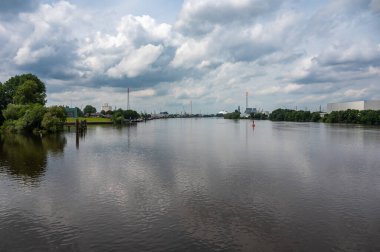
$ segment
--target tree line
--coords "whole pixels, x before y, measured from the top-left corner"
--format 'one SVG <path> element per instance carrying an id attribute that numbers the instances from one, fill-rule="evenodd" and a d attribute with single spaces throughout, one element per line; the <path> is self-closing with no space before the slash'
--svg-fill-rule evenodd
<path id="1" fill-rule="evenodd" d="M 66 113 L 64 107 L 60 106 L 45 107 L 46 101 L 46 86 L 38 77 L 32 74 L 22 74 L 10 78 L 4 83 L 0 83 L 0 127 L 2 131 L 9 132 L 28 132 L 37 131 L 56 132 L 62 130 L 66 119 Z"/>
<path id="2" fill-rule="evenodd" d="M 319 112 L 313 112 L 300 110 L 280 109 L 282 108 L 274 110 L 269 116 L 269 119 L 273 121 L 283 121 L 304 122 L 318 122 L 322 119 Z"/>
<path id="3" fill-rule="evenodd" d="M 330 113 L 325 115 L 323 118 L 323 122 L 332 123 L 346 123 L 355 124 L 376 125 L 380 125 L 380 110 L 361 110 L 363 111 L 348 109 L 350 110 L 342 111 L 334 111 Z"/>
<path id="4" fill-rule="evenodd" d="M 380 110 L 354 110 L 350 109 L 343 111 L 334 111 L 321 117 L 320 112 L 300 111 L 285 109 L 276 109 L 270 114 L 269 119 L 273 121 L 283 121 L 306 122 L 314 122 L 337 123 L 364 124 L 367 125 L 380 125 Z"/>

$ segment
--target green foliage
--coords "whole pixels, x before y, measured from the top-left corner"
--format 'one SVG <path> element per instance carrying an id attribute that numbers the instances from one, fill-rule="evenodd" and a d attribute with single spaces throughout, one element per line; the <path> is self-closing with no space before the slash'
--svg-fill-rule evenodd
<path id="1" fill-rule="evenodd" d="M 313 122 L 319 122 L 321 121 L 321 117 L 319 112 L 313 112 L 312 114 L 311 112 L 311 117 L 310 121 Z"/>
<path id="2" fill-rule="evenodd" d="M 41 124 L 42 128 L 48 132 L 57 132 L 62 130 L 67 117 L 66 112 L 63 106 L 54 106 L 47 108 L 47 112 L 44 115 Z"/>
<path id="3" fill-rule="evenodd" d="M 9 104 L 3 112 L 4 117 L 6 120 L 3 126 L 3 129 L 10 132 L 18 132 L 31 131 L 36 128 L 41 128 L 41 122 L 42 118 L 46 111 L 46 109 L 43 105 L 35 103 L 37 104 L 23 105 Z"/>
<path id="4" fill-rule="evenodd" d="M 30 104 L 35 103 L 44 104 L 44 102 L 45 94 L 40 93 L 38 90 L 38 86 L 36 82 L 32 80 L 27 80 L 19 86 L 18 86 L 14 96 L 13 99 L 15 104 Z"/>
<path id="5" fill-rule="evenodd" d="M 287 109 L 276 109 L 270 114 L 269 119 L 273 121 L 285 121 L 306 122 L 317 122 L 320 120 L 320 116 L 318 112 L 314 112 L 312 113 L 309 111 L 305 111 L 299 110 L 299 111 Z"/>
<path id="6" fill-rule="evenodd" d="M 17 75 L 12 77 L 3 84 L 4 88 L 5 98 L 5 104 L 16 103 L 24 104 L 33 103 L 38 103 L 44 105 L 46 102 L 45 97 L 46 99 L 46 88 L 44 83 L 36 76 L 32 74 L 25 74 L 21 75 Z"/>
<path id="7" fill-rule="evenodd" d="M 236 111 L 235 112 L 229 113 L 227 113 L 224 115 L 224 119 L 240 119 L 240 112 Z"/>
<path id="8" fill-rule="evenodd" d="M 121 124 L 123 123 L 125 119 L 124 115 L 124 111 L 121 109 L 119 109 L 115 111 L 114 112 L 112 116 L 112 120 L 114 123 L 115 124 Z"/>
<path id="9" fill-rule="evenodd" d="M 35 130 L 45 130 L 48 132 L 56 132 L 62 129 L 64 124 L 66 120 L 66 113 L 63 107 L 54 106 L 49 108 L 45 108 L 42 104 L 34 103 L 36 104 L 25 105 L 9 104 L 3 112 L 4 117 L 6 119 L 2 127 L 3 130 L 7 132 L 31 132 Z"/>
<path id="10" fill-rule="evenodd" d="M 29 106 L 22 118 L 23 124 L 21 125 L 22 129 L 22 130 L 31 131 L 34 129 L 37 129 L 41 127 L 41 123 L 42 119 L 46 112 L 46 108 L 42 105 L 37 103 Z"/>
<path id="11" fill-rule="evenodd" d="M 84 115 L 84 114 L 80 108 L 76 107 L 74 108 L 78 111 L 77 112 L 78 117 L 83 117 Z"/>
<path id="12" fill-rule="evenodd" d="M 141 118 L 146 119 L 151 118 L 151 115 L 150 114 L 141 112 L 141 114 L 140 112 Z"/>
<path id="13" fill-rule="evenodd" d="M 7 105 L 6 100 L 6 96 L 4 86 L 0 81 L 0 125 L 4 122 L 4 118 L 2 112 L 6 107 Z"/>
<path id="14" fill-rule="evenodd" d="M 131 110 L 125 110 L 119 109 L 115 111 L 114 110 L 112 117 L 112 121 L 116 124 L 120 124 L 124 123 L 125 120 L 134 120 L 140 118 L 140 116 L 137 111 Z"/>
<path id="15" fill-rule="evenodd" d="M 250 116 L 251 119 L 260 120 L 266 120 L 268 119 L 268 115 L 267 114 L 258 112 L 259 113 L 252 113 Z"/>
<path id="16" fill-rule="evenodd" d="M 29 106 L 27 105 L 23 105 L 9 104 L 6 108 L 2 113 L 6 121 L 7 120 L 17 120 L 22 117 L 25 113 Z"/>
<path id="17" fill-rule="evenodd" d="M 323 121 L 329 123 L 346 123 L 357 124 L 376 125 L 380 125 L 380 110 L 374 111 L 376 110 L 365 110 L 361 111 L 357 110 L 349 110 L 351 109 L 344 111 L 334 111 L 324 116 Z"/>
<path id="18" fill-rule="evenodd" d="M 84 114 L 89 114 L 96 113 L 97 109 L 96 111 L 96 108 L 91 105 L 86 105 L 83 111 Z"/>
<path id="19" fill-rule="evenodd" d="M 140 118 L 140 117 L 139 113 L 133 110 L 127 110 L 125 111 L 124 112 L 124 117 L 127 119 L 134 120 Z"/>

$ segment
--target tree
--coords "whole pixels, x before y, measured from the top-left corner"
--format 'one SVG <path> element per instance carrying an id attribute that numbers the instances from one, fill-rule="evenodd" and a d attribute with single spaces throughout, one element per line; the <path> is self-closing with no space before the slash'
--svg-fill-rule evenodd
<path id="1" fill-rule="evenodd" d="M 44 115 L 42 120 L 41 125 L 43 129 L 49 132 L 57 132 L 62 130 L 67 117 L 66 112 L 63 106 L 53 106 L 48 108 L 47 107 L 47 111 Z"/>
<path id="2" fill-rule="evenodd" d="M 120 124 L 124 123 L 125 119 L 132 120 L 139 118 L 141 118 L 140 117 L 139 113 L 133 110 L 125 110 L 119 109 L 115 111 L 114 110 L 112 117 L 112 121 L 116 124 Z"/>
<path id="3" fill-rule="evenodd" d="M 0 124 L 1 126 L 4 121 L 4 118 L 2 112 L 6 107 L 7 106 L 6 99 L 6 95 L 5 93 L 4 86 L 0 81 Z"/>
<path id="4" fill-rule="evenodd" d="M 124 115 L 124 111 L 121 109 L 119 109 L 115 111 L 114 112 L 112 116 L 112 120 L 114 124 L 121 124 L 123 123 L 125 119 Z"/>
<path id="5" fill-rule="evenodd" d="M 5 103 L 7 104 L 11 103 L 15 103 L 15 97 L 20 102 L 24 102 L 21 104 L 34 103 L 38 103 L 44 105 L 46 102 L 46 89 L 45 85 L 38 77 L 34 75 L 29 73 L 30 74 L 17 75 L 11 78 L 4 83 Z M 27 95 L 29 98 L 23 98 L 23 95 Z"/>
<path id="6" fill-rule="evenodd" d="M 45 94 L 40 93 L 38 90 L 38 86 L 36 82 L 32 80 L 27 80 L 22 84 L 18 87 L 13 98 L 13 102 L 16 104 L 30 104 L 35 103 L 44 104 L 44 102 L 42 102 L 45 98 Z"/>
<path id="7" fill-rule="evenodd" d="M 35 104 L 25 105 L 13 104 L 9 104 L 3 112 L 4 117 L 6 120 L 4 123 L 3 127 L 6 131 L 15 132 L 30 132 L 41 127 L 41 122 L 44 115 L 47 109 L 42 105 L 37 103 Z"/>
<path id="8" fill-rule="evenodd" d="M 132 119 L 132 120 L 140 118 L 140 117 L 139 113 L 133 110 L 128 110 L 124 111 L 124 117 L 127 119 Z"/>
<path id="9" fill-rule="evenodd" d="M 318 112 L 314 112 L 311 114 L 311 118 L 310 121 L 315 122 L 319 122 L 321 119 L 320 113 Z"/>
<path id="10" fill-rule="evenodd" d="M 235 112 L 229 113 L 224 114 L 224 119 L 240 119 L 240 111 L 239 113 L 236 109 Z"/>
<path id="11" fill-rule="evenodd" d="M 268 115 L 264 113 L 259 112 L 257 113 L 251 113 L 250 118 L 260 120 L 266 120 L 268 119 Z"/>
<path id="12" fill-rule="evenodd" d="M 96 108 L 90 105 L 86 105 L 83 111 L 84 114 L 89 114 L 96 113 Z"/>
<path id="13" fill-rule="evenodd" d="M 74 108 L 78 111 L 77 112 L 78 117 L 83 117 L 84 115 L 81 109 L 77 107 Z"/>

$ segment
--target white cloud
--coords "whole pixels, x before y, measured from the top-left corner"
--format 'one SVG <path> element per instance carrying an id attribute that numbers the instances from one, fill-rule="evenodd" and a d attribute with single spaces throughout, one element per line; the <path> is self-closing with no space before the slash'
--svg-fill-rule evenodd
<path id="1" fill-rule="evenodd" d="M 182 44 L 176 51 L 175 57 L 174 58 L 171 63 L 173 67 L 182 67 L 189 68 L 193 66 L 198 64 L 198 62 L 202 62 L 203 60 L 210 51 L 209 44 L 210 46 L 210 41 L 207 37 L 206 39 L 199 41 L 198 41 L 194 39 L 190 39 Z"/>
<path id="2" fill-rule="evenodd" d="M 293 84 L 289 84 L 283 87 L 277 86 L 273 86 L 267 87 L 263 89 L 257 91 L 256 94 L 261 95 L 269 95 L 282 93 L 285 94 L 291 93 L 300 90 L 303 86 L 304 85 Z"/>
<path id="3" fill-rule="evenodd" d="M 118 34 L 123 34 L 128 37 L 136 38 L 140 38 L 145 36 L 152 40 L 156 40 L 160 41 L 165 40 L 170 38 L 171 29 L 170 25 L 165 23 L 157 24 L 155 20 L 151 17 L 146 15 L 141 16 L 137 16 L 127 15 L 122 18 L 117 28 Z"/>
<path id="4" fill-rule="evenodd" d="M 21 65 L 35 63 L 43 58 L 56 55 L 57 53 L 54 47 L 58 47 L 57 43 L 64 43 L 71 32 L 70 33 L 73 24 L 79 21 L 75 8 L 75 6 L 65 1 L 61 1 L 51 5 L 47 4 L 42 4 L 36 13 L 20 13 L 20 20 L 29 27 L 28 29 L 33 30 L 21 41 L 21 45 L 14 58 L 16 64 Z"/>
<path id="5" fill-rule="evenodd" d="M 348 96 L 366 99 L 373 98 L 380 73 L 379 0 L 301 2 L 297 1 L 225 0 L 218 1 L 204 0 L 187 0 L 178 14 L 177 22 L 160 24 L 153 15 L 147 16 L 142 10 L 137 15 L 126 9 L 115 12 L 81 8 L 80 2 L 68 1 L 57 1 L 31 6 L 18 7 L 16 3 L 12 8 L 13 19 L 0 18 L 0 55 L 2 59 L 0 63 L 2 83 L 11 75 L 32 71 L 48 84 L 48 103 L 54 103 L 66 98 L 100 105 L 111 100 L 118 106 L 125 103 L 125 89 L 126 83 L 133 90 L 131 94 L 137 107 L 146 108 L 159 106 L 168 110 L 180 107 L 193 99 L 195 106 L 205 106 L 211 113 L 222 109 L 232 110 L 245 103 L 244 93 L 248 90 L 253 104 L 257 104 L 269 110 L 274 109 L 282 102 L 301 106 L 326 102 Z M 128 6 L 123 4 L 112 7 Z M 120 17 L 114 13 L 123 13 Z"/>
<path id="6" fill-rule="evenodd" d="M 150 45 L 143 46 L 136 50 L 132 52 L 128 55 L 123 58 L 120 63 L 115 66 L 111 68 L 107 71 L 108 75 L 115 78 L 120 78 L 126 75 L 129 77 L 135 77 L 139 75 L 148 69 L 151 64 L 155 62 L 162 52 L 163 49 L 161 45 L 157 46 L 152 45 L 148 44 Z"/>
<path id="7" fill-rule="evenodd" d="M 131 95 L 134 97 L 140 98 L 151 97 L 155 95 L 156 95 L 156 91 L 154 89 L 150 88 L 148 89 L 140 90 L 131 92 Z"/>
<path id="8" fill-rule="evenodd" d="M 364 88 L 362 89 L 351 89 L 347 90 L 344 92 L 344 96 L 352 98 L 360 98 L 364 96 L 368 93 L 369 89 L 370 88 Z"/>

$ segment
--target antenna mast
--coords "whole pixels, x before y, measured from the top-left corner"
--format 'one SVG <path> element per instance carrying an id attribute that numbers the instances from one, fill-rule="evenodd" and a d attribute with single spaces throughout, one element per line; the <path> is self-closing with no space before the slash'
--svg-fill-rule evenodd
<path id="1" fill-rule="evenodd" d="M 127 110 L 130 110 L 130 108 L 129 95 L 130 91 L 128 87 L 127 92 L 128 93 L 127 100 Z"/>

